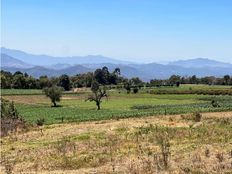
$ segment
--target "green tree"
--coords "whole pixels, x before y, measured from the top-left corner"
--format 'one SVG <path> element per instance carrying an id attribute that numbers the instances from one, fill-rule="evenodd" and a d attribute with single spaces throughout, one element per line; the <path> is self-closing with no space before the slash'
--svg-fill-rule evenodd
<path id="1" fill-rule="evenodd" d="M 40 76 L 39 79 L 39 87 L 42 89 L 49 86 L 49 80 L 47 76 Z"/>
<path id="2" fill-rule="evenodd" d="M 23 74 L 22 74 L 16 73 L 18 74 L 14 74 L 13 79 L 13 87 L 17 89 L 25 89 L 26 87 L 26 79 Z"/>
<path id="3" fill-rule="evenodd" d="M 132 86 L 131 81 L 127 79 L 127 80 L 124 81 L 123 85 L 127 92 L 129 94 L 131 90 Z"/>
<path id="4" fill-rule="evenodd" d="M 64 74 L 65 75 L 61 75 L 59 78 L 59 86 L 63 87 L 65 91 L 69 91 L 70 89 L 70 80 L 68 75 Z"/>
<path id="5" fill-rule="evenodd" d="M 106 70 L 103 71 L 102 69 L 96 69 L 94 73 L 94 79 L 96 79 L 96 81 L 100 84 L 104 85 L 107 84 Z"/>
<path id="6" fill-rule="evenodd" d="M 196 76 L 197 75 L 193 75 L 190 79 L 190 83 L 193 84 L 198 84 L 198 80 Z"/>
<path id="7" fill-rule="evenodd" d="M 54 86 L 50 87 L 43 88 L 45 89 L 43 90 L 46 96 L 50 98 L 52 103 L 53 103 L 54 108 L 55 107 L 57 106 L 56 102 L 59 102 L 62 96 L 62 94 L 63 88 L 57 86 Z"/>
<path id="8" fill-rule="evenodd" d="M 36 79 L 34 77 L 30 76 L 29 75 L 26 79 L 26 88 L 29 89 L 35 89 L 36 87 Z"/>
<path id="9" fill-rule="evenodd" d="M 180 80 L 180 76 L 176 75 L 172 75 L 169 79 L 170 86 L 171 84 L 172 86 L 175 85 L 179 85 L 181 78 Z"/>
<path id="10" fill-rule="evenodd" d="M 230 76 L 228 75 L 226 75 L 223 77 L 225 85 L 229 85 L 230 80 Z"/>
<path id="11" fill-rule="evenodd" d="M 130 79 L 132 86 L 139 86 L 139 87 L 143 86 L 143 81 L 137 77 L 133 77 L 135 78 L 131 78 L 131 81 Z"/>
<path id="12" fill-rule="evenodd" d="M 9 72 L 1 70 L 1 74 L 0 72 L 1 76 L 1 88 L 11 88 L 12 86 L 12 81 L 13 75 Z"/>
<path id="13" fill-rule="evenodd" d="M 100 107 L 101 101 L 103 97 L 107 97 L 106 89 L 105 87 L 101 87 L 99 83 L 97 81 L 93 81 L 91 88 L 91 90 L 93 94 L 89 96 L 87 100 L 90 101 L 94 101 L 96 103 L 97 109 L 98 110 L 100 110 Z"/>
<path id="14" fill-rule="evenodd" d="M 121 75 L 121 73 L 120 68 L 115 68 L 115 71 L 114 69 L 113 74 L 116 74 L 117 76 Z"/>

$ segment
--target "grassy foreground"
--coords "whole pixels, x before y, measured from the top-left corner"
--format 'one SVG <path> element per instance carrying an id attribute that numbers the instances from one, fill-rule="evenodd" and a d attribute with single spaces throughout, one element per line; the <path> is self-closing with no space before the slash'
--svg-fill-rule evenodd
<path id="1" fill-rule="evenodd" d="M 3 172 L 7 170 L 16 173 L 24 172 L 31 173 L 57 173 L 55 174 L 67 173 L 159 173 L 231 173 L 232 169 L 232 112 L 222 112 L 218 113 L 204 113 L 200 122 L 195 122 L 191 114 L 187 115 L 171 115 L 151 117 L 123 119 L 112 121 L 104 121 L 51 125 L 38 128 L 19 134 L 15 134 L 1 139 L 1 155 L 2 153 L 1 171 Z"/>

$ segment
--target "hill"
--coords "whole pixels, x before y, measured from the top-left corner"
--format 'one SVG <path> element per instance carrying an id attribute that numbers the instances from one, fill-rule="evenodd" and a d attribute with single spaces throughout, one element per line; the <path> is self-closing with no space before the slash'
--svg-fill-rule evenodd
<path id="1" fill-rule="evenodd" d="M 67 62 L 72 65 L 78 64 L 91 63 L 97 64 L 101 63 L 105 63 L 124 64 L 129 63 L 129 62 L 118 60 L 112 58 L 106 57 L 99 55 L 78 56 L 66 57 L 59 57 L 44 55 L 37 55 L 31 54 L 18 50 L 10 49 L 2 47 L 1 48 L 1 52 L 8 55 L 18 59 L 22 61 L 24 61 L 30 64 L 32 64 L 40 66 L 49 66 L 55 64 L 67 64 Z"/>
<path id="2" fill-rule="evenodd" d="M 1 66 L 4 67 L 9 67 L 24 68 L 29 68 L 34 66 L 27 63 L 12 57 L 3 53 L 1 53 Z"/>
<path id="3" fill-rule="evenodd" d="M 88 56 L 82 57 L 78 56 L 70 57 L 55 57 L 44 55 L 34 55 L 26 53 L 21 51 L 2 48 L 3 54 L 2 52 L 1 59 L 2 63 L 1 68 L 4 70 L 12 72 L 19 71 L 26 72 L 36 77 L 43 75 L 54 76 L 58 76 L 63 74 L 72 75 L 89 72 L 93 72 L 97 68 L 102 68 L 103 66 L 107 66 L 111 72 L 116 68 L 121 68 L 121 75 L 128 78 L 138 77 L 145 81 L 148 81 L 155 78 L 162 79 L 167 78 L 174 74 L 182 76 L 188 76 L 197 75 L 198 77 L 209 76 L 214 76 L 218 77 L 223 76 L 226 74 L 232 75 L 232 64 L 217 61 L 203 58 L 192 59 L 188 60 L 183 60 L 172 62 L 166 65 L 155 63 L 142 64 L 138 64 L 127 62 L 122 61 L 102 56 Z M 9 53 L 10 55 L 5 54 Z"/>
<path id="4" fill-rule="evenodd" d="M 232 69 L 232 64 L 228 63 L 221 62 L 213 60 L 211 60 L 207 58 L 195 58 L 197 59 L 182 60 L 171 62 L 170 61 L 169 65 L 174 65 L 188 68 L 191 67 L 199 68 L 208 67 L 223 67 L 227 68 L 231 67 Z"/>

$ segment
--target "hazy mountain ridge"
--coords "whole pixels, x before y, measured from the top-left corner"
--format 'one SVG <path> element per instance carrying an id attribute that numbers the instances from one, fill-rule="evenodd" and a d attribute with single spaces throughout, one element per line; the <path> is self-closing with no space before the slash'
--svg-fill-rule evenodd
<path id="1" fill-rule="evenodd" d="M 185 67 L 189 68 L 190 67 L 196 67 L 194 68 L 199 67 L 197 68 L 204 67 L 232 67 L 232 64 L 228 63 L 221 62 L 213 60 L 206 58 L 195 58 L 197 59 L 182 60 L 174 61 L 167 64 L 169 65 L 173 65 Z"/>
<path id="2" fill-rule="evenodd" d="M 50 66 L 56 64 L 67 64 L 67 63 L 72 65 L 79 64 L 90 63 L 90 62 L 95 64 L 104 63 L 124 64 L 131 63 L 126 61 L 118 60 L 112 58 L 106 57 L 99 55 L 78 56 L 57 57 L 53 56 L 43 55 L 36 55 L 27 53 L 22 51 L 1 47 L 1 53 L 3 53 L 18 59 L 19 60 L 26 62 L 30 64 L 41 66 Z"/>
<path id="3" fill-rule="evenodd" d="M 121 69 L 121 74 L 128 78 L 135 77 L 139 77 L 145 81 L 156 78 L 162 79 L 163 78 L 167 78 L 174 74 L 183 76 L 187 76 L 196 75 L 200 77 L 205 76 L 222 76 L 226 74 L 232 75 L 232 64 L 212 60 L 203 58 L 192 59 L 188 60 L 183 60 L 172 62 L 166 65 L 156 63 L 140 64 L 119 61 L 114 59 L 103 57 L 95 57 L 95 61 L 92 62 L 90 59 L 94 58 L 94 56 L 89 57 L 89 59 L 87 55 L 86 57 L 85 63 L 78 63 L 69 62 L 69 60 L 74 58 L 61 58 L 64 59 L 65 63 L 57 61 L 62 59 L 56 57 L 44 56 L 43 59 L 47 59 L 47 61 L 54 64 L 43 66 L 37 65 L 32 67 L 32 65 L 25 61 L 19 60 L 18 57 L 13 57 L 6 54 L 2 52 L 1 57 L 2 64 L 1 67 L 4 70 L 12 72 L 19 71 L 26 72 L 31 75 L 38 77 L 42 75 L 54 76 L 58 76 L 63 74 L 74 75 L 89 72 L 93 72 L 97 68 L 102 68 L 103 66 L 107 66 L 111 72 L 118 67 Z M 22 58 L 24 60 L 28 59 L 27 52 L 20 55 L 26 55 L 26 58 Z M 103 61 L 108 61 L 113 59 L 113 62 L 102 62 Z M 3 52 L 5 50 L 9 51 L 10 49 L 3 48 Z M 18 52 L 21 53 L 21 51 L 14 50 L 14 52 Z M 75 61 L 80 60 L 79 56 Z M 42 57 L 39 61 L 42 62 Z M 35 58 L 38 58 L 37 54 Z M 51 61 L 50 59 L 55 59 Z M 83 57 L 80 59 L 84 59 Z M 53 61 L 56 60 L 56 62 Z M 102 63 L 96 63 L 100 62 Z"/>
<path id="4" fill-rule="evenodd" d="M 1 66 L 4 67 L 12 67 L 25 68 L 29 68 L 34 66 L 27 63 L 12 57 L 6 54 L 2 53 L 1 54 Z"/>

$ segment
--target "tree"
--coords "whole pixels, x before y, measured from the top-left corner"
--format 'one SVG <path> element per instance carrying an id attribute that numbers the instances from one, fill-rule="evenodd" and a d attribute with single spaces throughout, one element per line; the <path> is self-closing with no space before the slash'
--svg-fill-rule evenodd
<path id="1" fill-rule="evenodd" d="M 113 74 L 116 74 L 117 76 L 121 75 L 121 73 L 120 68 L 115 68 L 115 71 L 114 69 Z"/>
<path id="2" fill-rule="evenodd" d="M 26 79 L 23 74 L 16 73 L 18 74 L 15 73 L 13 77 L 13 87 L 17 89 L 25 89 L 26 87 Z"/>
<path id="3" fill-rule="evenodd" d="M 0 72 L 1 78 L 1 88 L 11 88 L 12 80 L 13 77 L 11 73 L 6 71 L 1 70 L 1 74 Z"/>
<path id="4" fill-rule="evenodd" d="M 225 75 L 223 78 L 225 83 L 225 85 L 229 85 L 230 77 L 229 75 Z"/>
<path id="5" fill-rule="evenodd" d="M 197 79 L 196 75 L 193 75 L 190 79 L 190 84 L 197 84 L 198 83 L 198 79 Z"/>
<path id="6" fill-rule="evenodd" d="M 36 79 L 31 76 L 28 76 L 26 79 L 26 88 L 29 89 L 35 89 L 36 87 Z"/>
<path id="7" fill-rule="evenodd" d="M 131 90 L 131 81 L 127 80 L 123 83 L 123 85 L 127 92 L 127 94 L 129 94 Z"/>
<path id="8" fill-rule="evenodd" d="M 70 83 L 69 76 L 65 74 L 63 76 L 62 74 L 59 78 L 59 86 L 63 87 L 65 91 L 69 91 L 70 89 Z"/>
<path id="9" fill-rule="evenodd" d="M 170 85 L 174 86 L 172 85 L 177 85 L 178 82 L 180 82 L 180 76 L 176 75 L 172 75 L 169 79 L 169 80 Z"/>
<path id="10" fill-rule="evenodd" d="M 213 76 L 208 76 L 201 78 L 201 83 L 204 84 L 213 85 L 215 80 L 215 77 Z"/>
<path id="11" fill-rule="evenodd" d="M 57 86 L 53 86 L 51 87 L 47 88 L 49 87 L 44 88 L 45 95 L 50 98 L 52 103 L 53 103 L 54 107 L 58 106 L 57 105 L 56 102 L 59 102 L 61 97 L 62 97 L 62 94 L 63 88 Z"/>
<path id="12" fill-rule="evenodd" d="M 137 77 L 133 77 L 135 78 L 131 78 L 130 82 L 133 87 L 142 87 L 143 85 L 143 81 Z"/>
<path id="13" fill-rule="evenodd" d="M 101 88 L 99 83 L 97 81 L 93 81 L 91 88 L 91 90 L 93 94 L 89 96 L 87 100 L 90 101 L 94 101 L 96 103 L 97 109 L 98 110 L 100 110 L 100 107 L 101 101 L 103 97 L 107 97 L 106 89 L 105 87 Z"/>
<path id="14" fill-rule="evenodd" d="M 49 86 L 49 80 L 47 76 L 40 76 L 39 79 L 39 87 L 42 89 Z"/>
<path id="15" fill-rule="evenodd" d="M 134 94 L 138 93 L 139 89 L 138 87 L 134 87 L 133 90 L 133 91 Z"/>
<path id="16" fill-rule="evenodd" d="M 96 81 L 100 84 L 105 85 L 107 82 L 106 73 L 101 69 L 96 69 L 94 73 L 94 79 L 96 79 Z"/>

